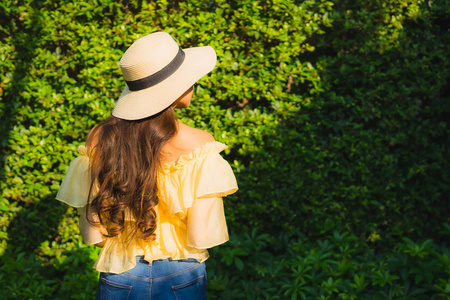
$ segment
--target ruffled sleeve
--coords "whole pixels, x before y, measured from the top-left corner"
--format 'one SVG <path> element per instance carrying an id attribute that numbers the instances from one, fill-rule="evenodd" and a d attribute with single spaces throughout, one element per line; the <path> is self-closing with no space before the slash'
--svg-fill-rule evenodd
<path id="1" fill-rule="evenodd" d="M 230 166 L 227 161 L 225 161 L 219 153 L 209 153 L 203 161 L 200 161 L 198 165 L 196 166 L 195 179 L 192 183 L 191 189 L 194 199 L 217 197 L 224 197 L 237 191 L 238 188 L 235 176 Z M 216 151 L 221 151 L 222 147 L 218 147 Z M 186 203 L 186 205 L 190 205 Z"/>
<path id="2" fill-rule="evenodd" d="M 73 207 L 80 208 L 86 205 L 89 192 L 90 185 L 89 162 L 89 158 L 87 155 L 87 151 L 85 146 L 79 146 L 78 151 L 81 155 L 73 160 L 70 165 L 67 172 L 65 177 L 62 182 L 59 190 L 56 196 L 56 199 L 69 205 Z"/>
<path id="3" fill-rule="evenodd" d="M 228 238 L 228 233 L 225 216 L 222 197 L 232 194 L 238 190 L 236 179 L 230 166 L 219 153 L 227 147 L 223 144 L 218 142 L 212 142 L 198 149 L 186 157 L 182 157 L 180 161 L 167 167 L 161 176 L 160 185 L 162 202 L 167 207 L 170 214 L 176 215 L 187 222 L 187 246 L 202 249 L 210 248 L 226 242 Z"/>
<path id="4" fill-rule="evenodd" d="M 56 196 L 56 199 L 69 205 L 76 208 L 80 215 L 79 222 L 79 229 L 84 242 L 88 245 L 99 243 L 104 240 L 102 233 L 106 233 L 106 232 L 101 225 L 96 226 L 91 224 L 87 221 L 87 202 L 90 186 L 89 159 L 86 146 L 78 146 L 78 152 L 82 155 L 72 160 L 65 177 Z M 90 221 L 98 222 L 98 217 L 92 209 L 88 209 Z M 91 194 L 94 195 L 97 191 L 95 185 Z"/>
<path id="5" fill-rule="evenodd" d="M 207 144 L 186 156 L 182 156 L 177 163 L 168 164 L 164 166 L 158 179 L 158 185 L 162 202 L 166 205 L 171 214 L 178 214 L 186 217 L 188 209 L 194 205 L 196 200 L 202 198 L 208 198 L 223 197 L 236 192 L 238 188 L 235 176 L 228 162 L 221 157 L 220 152 L 228 147 L 224 144 L 215 141 Z"/>

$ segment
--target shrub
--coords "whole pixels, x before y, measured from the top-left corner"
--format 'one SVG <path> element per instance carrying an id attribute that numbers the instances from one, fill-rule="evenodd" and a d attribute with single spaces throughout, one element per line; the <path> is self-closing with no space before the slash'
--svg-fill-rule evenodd
<path id="1" fill-rule="evenodd" d="M 247 233 L 232 235 L 231 242 L 214 252 L 208 267 L 210 293 L 211 299 L 388 299 L 439 299 L 448 297 L 449 263 L 449 248 L 436 246 L 431 239 L 418 243 L 405 238 L 389 251 L 377 253 L 353 234 L 335 232 L 326 239 L 314 241 L 303 236 L 288 241 L 254 231 Z M 271 244 L 276 243 L 286 251 L 282 255 L 273 253 Z"/>

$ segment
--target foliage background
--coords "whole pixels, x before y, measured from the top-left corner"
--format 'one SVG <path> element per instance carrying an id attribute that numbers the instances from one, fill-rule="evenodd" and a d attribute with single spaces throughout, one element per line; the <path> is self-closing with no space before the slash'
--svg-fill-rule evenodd
<path id="1" fill-rule="evenodd" d="M 448 1 L 393 0 L 379 1 L 342 0 L 194 1 L 55 1 L 5 0 L 0 3 L 0 113 L 1 117 L 0 282 L 3 297 L 14 299 L 93 299 L 98 275 L 91 267 L 99 250 L 83 246 L 77 230 L 77 214 L 53 199 L 78 145 L 83 144 L 89 129 L 108 116 L 124 85 L 118 66 L 118 60 L 129 45 L 140 36 L 162 29 L 176 37 L 182 47 L 210 45 L 216 49 L 219 61 L 214 72 L 195 86 L 195 99 L 190 109 L 180 113 L 180 118 L 189 125 L 210 131 L 217 139 L 230 145 L 225 155 L 236 173 L 241 190 L 225 201 L 231 241 L 212 250 L 208 264 L 209 296 L 214 299 L 450 299 L 449 204 L 449 53 L 448 15 L 450 8 Z"/>

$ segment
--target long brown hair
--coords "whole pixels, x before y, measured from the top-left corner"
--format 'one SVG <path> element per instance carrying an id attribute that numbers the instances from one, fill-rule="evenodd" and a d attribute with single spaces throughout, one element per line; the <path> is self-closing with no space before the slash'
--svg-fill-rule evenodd
<path id="1" fill-rule="evenodd" d="M 88 199 L 88 206 L 95 210 L 99 217 L 99 222 L 106 228 L 108 233 L 107 237 L 113 237 L 123 232 L 125 225 L 125 211 L 128 207 L 134 217 L 135 225 L 131 232 L 133 236 L 138 233 L 137 237 L 150 241 L 155 239 L 156 221 L 155 207 L 158 203 L 157 188 L 157 173 L 161 163 L 161 150 L 167 141 L 174 136 L 177 131 L 176 119 L 172 106 L 164 111 L 154 116 L 142 120 L 130 121 L 121 119 L 111 116 L 93 129 L 88 136 L 86 144 L 90 152 L 91 191 L 94 185 L 98 185 L 98 192 L 92 199 Z"/>

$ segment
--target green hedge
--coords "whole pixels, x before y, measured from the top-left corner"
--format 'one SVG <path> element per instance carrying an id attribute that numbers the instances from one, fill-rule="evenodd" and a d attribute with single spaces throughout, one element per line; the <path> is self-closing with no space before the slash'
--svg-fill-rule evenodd
<path id="1" fill-rule="evenodd" d="M 73 210 L 54 200 L 60 182 L 90 128 L 108 116 L 124 85 L 117 62 L 129 45 L 140 36 L 159 30 L 167 31 L 177 39 L 182 47 L 212 45 L 218 54 L 218 68 L 195 86 L 195 98 L 190 109 L 180 112 L 180 118 L 189 125 L 210 131 L 216 139 L 230 145 L 225 154 L 236 173 L 241 191 L 225 200 L 228 224 L 233 233 L 228 244 L 213 250 L 208 265 L 210 298 L 323 299 L 444 299 L 450 297 L 449 224 L 449 102 L 450 37 L 446 23 L 450 7 L 446 1 L 359 1 L 291 0 L 247 1 L 61 1 L 5 0 L 0 5 L 0 180 L 0 258 L 0 286 L 7 298 L 91 298 L 95 292 L 97 273 L 90 269 L 99 250 L 83 246 L 76 227 L 77 217 Z"/>
<path id="2" fill-rule="evenodd" d="M 446 161 L 449 145 L 448 124 L 450 107 L 448 94 L 449 62 L 449 37 L 443 28 L 448 7 L 421 3 L 406 5 L 396 0 L 382 5 L 371 3 L 363 5 L 341 2 L 337 11 L 332 12 L 334 30 L 317 39 L 316 53 L 303 56 L 314 60 L 319 81 L 314 90 L 312 80 L 307 87 L 294 79 L 291 91 L 305 100 L 309 97 L 310 103 L 301 103 L 292 109 L 293 102 L 274 105 L 279 123 L 275 129 L 262 135 L 262 140 L 239 160 L 247 163 L 241 182 L 245 182 L 245 199 L 255 199 L 238 204 L 252 211 L 251 222 L 257 227 L 265 223 L 268 228 L 293 231 L 300 230 L 307 235 L 315 238 L 330 234 L 334 230 L 354 232 L 362 238 L 380 236 L 381 242 L 388 246 L 403 236 L 414 238 L 432 237 L 439 240 L 443 224 L 449 220 L 449 165 Z"/>

